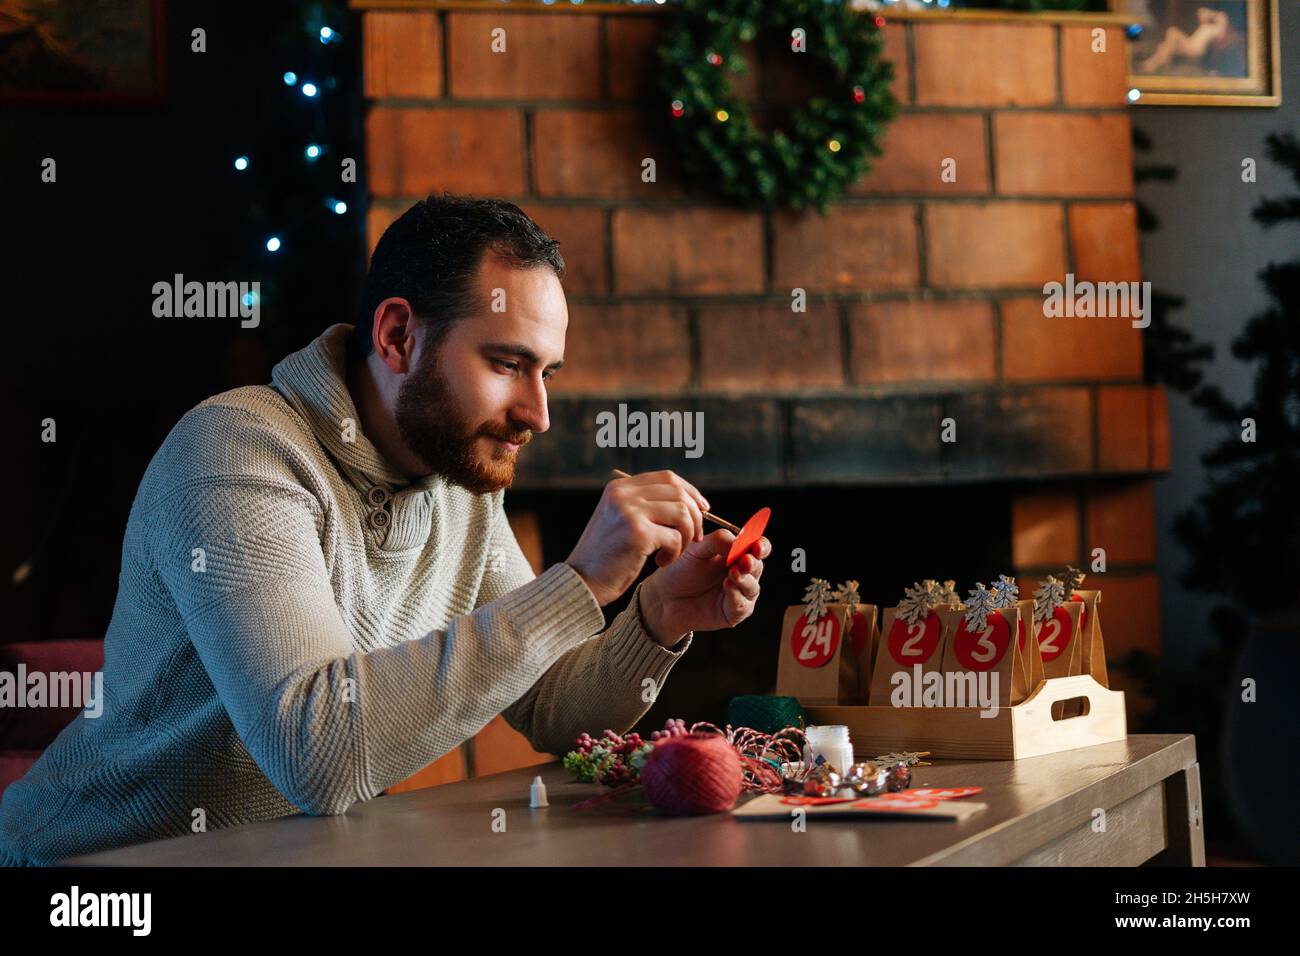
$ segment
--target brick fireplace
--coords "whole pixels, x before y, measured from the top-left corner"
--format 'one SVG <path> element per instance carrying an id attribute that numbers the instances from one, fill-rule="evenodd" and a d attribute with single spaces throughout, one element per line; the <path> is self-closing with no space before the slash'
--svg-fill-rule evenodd
<path id="1" fill-rule="evenodd" d="M 1160 648 L 1152 479 L 1170 466 L 1165 394 L 1142 383 L 1142 332 L 1122 318 L 1044 318 L 1042 287 L 1045 282 L 1140 280 L 1123 29 L 1116 17 L 894 17 L 883 29 L 901 113 L 887 128 L 882 159 L 827 214 L 738 211 L 697 195 L 677 172 L 653 53 L 671 7 L 491 8 L 461 3 L 402 4 L 399 10 L 365 0 L 363 9 L 370 245 L 409 203 L 441 189 L 514 200 L 562 243 L 571 320 L 564 369 L 551 388 L 551 431 L 531 444 L 510 502 L 518 536 L 538 566 L 562 559 L 577 538 L 609 469 L 674 468 L 702 486 L 722 513 L 741 520 L 759 504 L 773 505 L 776 552 L 763 581 L 768 612 L 797 601 L 808 575 L 861 581 L 865 599 L 892 604 L 917 576 L 957 577 L 962 586 L 1014 572 L 1025 589 L 1067 562 L 1087 569 L 1094 547 L 1106 549 L 1107 571 L 1088 580 L 1102 589 L 1107 657 Z M 646 722 L 672 715 L 718 720 L 730 694 L 771 692 L 780 614 L 758 615 L 734 632 L 700 636 Z M 687 460 L 679 449 L 605 449 L 595 443 L 597 412 L 635 409 L 705 413 L 705 455 Z M 761 37 L 737 86 L 773 122 L 816 87 L 781 45 Z M 538 759 L 501 720 L 411 783 L 413 787 Z M 778 560 L 796 546 L 809 551 L 809 572 L 794 574 Z M 505 28 L 509 54 L 490 53 L 490 31 Z M 657 182 L 640 180 L 644 157 L 656 158 Z M 791 313 L 794 288 L 806 290 L 807 312 Z M 957 442 L 940 441 L 944 418 L 956 420 Z M 939 178 L 943 160 L 956 160 L 957 182 Z M 1095 27 L 1105 29 L 1106 53 L 1091 51 Z"/>

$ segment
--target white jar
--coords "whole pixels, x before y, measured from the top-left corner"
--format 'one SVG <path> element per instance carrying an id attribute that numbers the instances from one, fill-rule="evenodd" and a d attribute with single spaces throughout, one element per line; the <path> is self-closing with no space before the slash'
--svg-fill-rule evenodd
<path id="1" fill-rule="evenodd" d="M 805 751 L 805 759 L 811 766 L 815 766 L 819 756 L 842 775 L 846 773 L 855 760 L 847 726 L 841 725 L 820 725 L 807 727 L 805 732 L 807 743 Z"/>

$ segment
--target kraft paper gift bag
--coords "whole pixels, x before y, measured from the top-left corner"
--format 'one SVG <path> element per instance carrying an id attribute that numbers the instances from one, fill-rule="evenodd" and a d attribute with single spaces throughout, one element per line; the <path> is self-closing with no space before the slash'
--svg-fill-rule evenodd
<path id="1" fill-rule="evenodd" d="M 1016 602 L 1019 613 L 1017 649 L 1024 659 L 1024 669 L 1027 681 L 1025 697 L 1033 693 L 1043 681 L 1044 677 L 1042 658 L 1033 621 L 1033 612 L 1034 602 L 1028 599 Z"/>
<path id="2" fill-rule="evenodd" d="M 1108 673 L 1099 613 L 1100 590 L 1075 590 L 1072 601 L 1083 604 L 1079 629 L 1081 633 L 1081 658 L 1080 673 L 1089 674 L 1102 686 L 1108 687 Z"/>
<path id="3" fill-rule="evenodd" d="M 1016 648 L 1019 619 L 1019 610 L 1015 605 L 989 611 L 983 628 L 972 627 L 966 611 L 942 608 L 940 615 L 954 618 L 950 626 L 951 639 L 946 644 L 942 667 L 943 674 L 974 675 L 975 681 L 965 677 L 963 682 L 966 694 L 965 707 L 983 707 L 983 703 L 978 694 L 971 700 L 971 690 L 977 690 L 982 674 L 993 703 L 1000 707 L 1009 706 L 1023 698 L 1024 688 L 1027 683 L 1023 656 Z M 947 706 L 961 706 L 961 700 L 945 700 Z M 993 674 L 997 676 L 996 687 L 992 682 Z"/>
<path id="4" fill-rule="evenodd" d="M 1039 613 L 1035 623 L 1035 632 L 1038 642 L 1045 678 L 1073 676 L 1081 673 L 1081 642 L 1078 638 L 1080 616 L 1084 609 L 1083 602 L 1066 602 L 1058 607 L 1049 615 Z"/>
<path id="5" fill-rule="evenodd" d="M 1047 679 L 1074 676 L 1082 673 L 1082 646 L 1084 642 L 1080 635 L 1082 616 L 1086 612 L 1082 601 L 1066 601 L 1048 613 L 1040 606 L 1035 609 L 1035 631 L 1043 664 L 1044 674 Z M 1082 704 L 1072 700 L 1054 702 L 1051 710 L 1054 718 L 1077 716 L 1082 713 Z"/>
<path id="6" fill-rule="evenodd" d="M 810 620 L 810 608 L 806 605 L 788 606 L 783 620 L 776 690 L 777 696 L 794 696 L 803 704 L 857 704 L 863 702 L 861 690 L 871 657 L 877 609 L 874 605 L 830 603 L 817 620 Z"/>
<path id="7" fill-rule="evenodd" d="M 944 608 L 935 608 L 911 624 L 900 615 L 900 607 L 884 608 L 881 621 L 880 636 L 869 688 L 868 702 L 874 706 L 888 706 L 895 686 L 894 674 L 900 672 L 907 673 L 909 681 L 913 680 L 916 666 L 920 666 L 922 675 L 928 672 L 941 670 L 950 630 L 955 627 L 955 618 L 943 615 Z"/>

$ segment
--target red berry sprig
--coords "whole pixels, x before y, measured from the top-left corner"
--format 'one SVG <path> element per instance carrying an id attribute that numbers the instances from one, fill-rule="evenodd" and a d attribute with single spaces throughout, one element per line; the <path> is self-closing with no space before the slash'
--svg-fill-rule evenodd
<path id="1" fill-rule="evenodd" d="M 639 782 L 640 770 L 646 755 L 659 743 L 672 737 L 685 735 L 689 732 L 683 719 L 668 719 L 663 730 L 652 732 L 650 741 L 646 741 L 635 731 L 622 736 L 611 729 L 606 729 L 598 740 L 584 732 L 575 739 L 575 749 L 564 756 L 563 765 L 584 782 L 594 782 L 607 787 L 613 787 Z"/>
<path id="2" fill-rule="evenodd" d="M 684 720 L 680 718 L 674 718 L 667 721 L 663 730 L 659 731 L 655 731 L 651 733 L 651 741 L 656 743 L 673 737 L 686 735 L 688 731 Z"/>

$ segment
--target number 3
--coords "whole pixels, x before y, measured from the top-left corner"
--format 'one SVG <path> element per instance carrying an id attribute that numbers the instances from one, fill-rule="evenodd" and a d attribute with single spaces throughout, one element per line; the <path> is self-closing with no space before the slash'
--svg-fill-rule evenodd
<path id="1" fill-rule="evenodd" d="M 996 656 L 997 652 L 996 647 L 989 639 L 994 630 L 994 625 L 988 625 L 980 634 L 977 640 L 977 646 L 986 652 L 982 655 L 974 651 L 971 652 L 970 658 L 980 663 L 986 663 L 992 660 Z"/>

